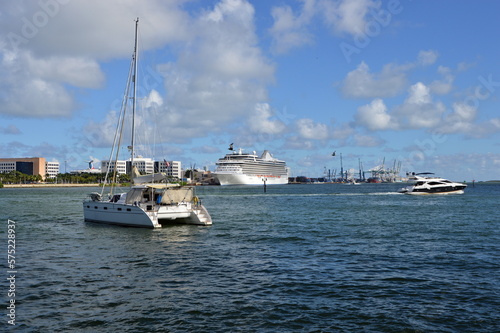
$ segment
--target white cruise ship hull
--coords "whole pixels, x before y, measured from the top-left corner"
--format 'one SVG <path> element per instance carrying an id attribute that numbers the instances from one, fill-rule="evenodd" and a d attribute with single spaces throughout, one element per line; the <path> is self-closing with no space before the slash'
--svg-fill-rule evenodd
<path id="1" fill-rule="evenodd" d="M 288 184 L 288 177 L 285 175 L 280 176 L 262 175 L 235 174 L 223 173 L 215 173 L 215 175 L 219 181 L 220 185 L 264 185 L 263 179 L 266 179 L 266 185 L 275 185 Z"/>

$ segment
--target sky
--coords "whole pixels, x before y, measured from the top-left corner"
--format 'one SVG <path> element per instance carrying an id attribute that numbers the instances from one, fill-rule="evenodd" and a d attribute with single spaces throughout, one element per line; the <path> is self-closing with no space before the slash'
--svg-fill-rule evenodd
<path id="1" fill-rule="evenodd" d="M 155 148 L 148 153 L 158 160 L 178 160 L 186 167 L 214 169 L 216 160 L 226 154 L 230 143 L 246 152 L 269 150 L 276 158 L 286 161 L 293 176 L 323 177 L 326 170 L 339 173 L 341 156 L 344 169 L 358 169 L 360 163 L 365 171 L 382 164 L 389 168 L 401 162 L 401 172 L 432 172 L 449 179 L 463 181 L 500 179 L 500 47 L 498 43 L 500 2 L 492 0 L 474 1 L 354 0 L 129 0 L 5 0 L 0 3 L 0 157 L 41 157 L 60 162 L 62 172 L 86 168 L 91 159 L 97 167 L 109 157 L 134 45 L 135 18 L 139 18 L 138 135 Z M 124 154 L 129 143 L 122 143 Z"/>

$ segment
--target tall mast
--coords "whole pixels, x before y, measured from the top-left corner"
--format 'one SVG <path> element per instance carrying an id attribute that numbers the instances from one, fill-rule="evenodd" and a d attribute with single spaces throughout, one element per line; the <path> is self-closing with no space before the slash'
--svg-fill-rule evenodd
<path id="1" fill-rule="evenodd" d="M 137 87 L 136 89 L 138 67 L 137 69 L 138 47 L 138 26 L 139 18 L 137 18 L 135 28 L 135 41 L 134 45 L 133 64 L 134 67 L 133 80 L 132 114 L 132 123 L 131 154 L 131 173 L 133 169 L 134 156 L 135 144 L 135 122 L 136 100 L 136 95 Z"/>

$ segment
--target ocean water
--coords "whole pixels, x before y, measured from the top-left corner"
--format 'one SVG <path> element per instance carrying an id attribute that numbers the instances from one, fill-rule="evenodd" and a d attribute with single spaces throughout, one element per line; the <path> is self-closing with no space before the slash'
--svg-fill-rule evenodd
<path id="1" fill-rule="evenodd" d="M 106 226 L 84 222 L 81 202 L 94 188 L 0 189 L 0 203 L 2 267 L 0 290 L 2 304 L 1 331 L 30 332 L 500 332 L 500 185 L 481 183 L 468 187 L 464 195 L 436 196 L 409 196 L 396 193 L 399 184 L 362 184 L 357 186 L 336 184 L 268 186 L 265 194 L 262 187 L 198 187 L 197 192 L 212 216 L 214 224 L 208 227 L 175 225 L 153 230 Z M 8 219 L 15 221 L 15 326 L 9 324 L 9 269 L 7 265 Z"/>

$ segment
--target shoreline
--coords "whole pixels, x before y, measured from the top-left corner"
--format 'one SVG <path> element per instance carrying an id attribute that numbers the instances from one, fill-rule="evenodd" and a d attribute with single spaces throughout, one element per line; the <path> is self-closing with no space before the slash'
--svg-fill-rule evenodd
<path id="1" fill-rule="evenodd" d="M 3 188 L 58 188 L 79 187 L 101 187 L 103 184 L 95 183 L 84 184 L 70 183 L 64 184 L 3 184 Z M 466 183 L 476 184 L 485 183 L 500 183 L 500 180 L 490 180 L 486 181 L 464 182 Z M 316 185 L 325 184 L 343 184 L 339 183 L 327 182 L 325 183 L 288 183 L 291 184 Z M 221 186 L 219 185 L 196 185 L 192 184 L 189 186 Z M 406 183 L 405 181 L 400 183 Z M 350 183 L 343 183 L 348 184 Z"/>
<path id="2" fill-rule="evenodd" d="M 89 184 L 3 184 L 3 188 L 42 188 L 61 187 L 100 187 L 100 184 L 96 183 L 93 183 Z"/>

